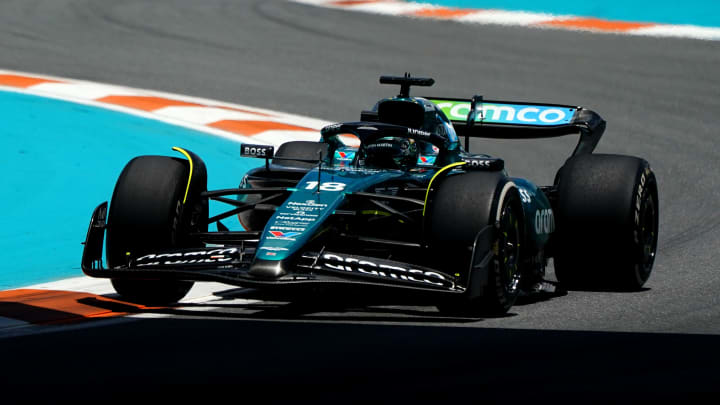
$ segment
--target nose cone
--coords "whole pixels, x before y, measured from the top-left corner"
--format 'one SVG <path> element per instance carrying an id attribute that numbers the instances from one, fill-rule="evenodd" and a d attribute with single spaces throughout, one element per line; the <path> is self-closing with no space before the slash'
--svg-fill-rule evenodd
<path id="1" fill-rule="evenodd" d="M 258 278 L 271 279 L 276 279 L 288 274 L 286 261 L 282 260 L 268 260 L 256 259 L 250 267 L 249 274 Z"/>

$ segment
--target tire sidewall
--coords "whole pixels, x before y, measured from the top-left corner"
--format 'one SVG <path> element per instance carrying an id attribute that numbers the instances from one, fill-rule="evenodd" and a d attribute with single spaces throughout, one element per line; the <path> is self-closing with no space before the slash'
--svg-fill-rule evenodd
<path id="1" fill-rule="evenodd" d="M 487 285 L 482 294 L 484 313 L 489 314 L 503 314 L 513 306 L 519 294 L 519 278 L 521 274 L 519 245 L 516 254 L 513 273 L 517 280 L 513 285 L 511 280 L 502 273 L 507 270 L 501 262 L 503 258 L 498 255 L 500 246 L 494 246 L 495 254 L 493 265 L 488 271 Z M 501 229 L 502 215 L 505 210 L 510 210 L 516 222 L 514 227 L 518 238 L 518 245 L 522 240 L 522 208 L 518 190 L 514 183 L 507 181 L 500 189 L 495 205 L 495 223 L 499 235 L 506 230 Z M 498 235 L 495 243 L 499 244 L 502 236 Z"/>
<path id="2" fill-rule="evenodd" d="M 182 245 L 185 240 L 181 235 L 188 232 L 189 215 L 185 215 L 186 210 L 183 201 L 188 172 L 185 162 L 179 159 L 157 156 L 141 156 L 130 160 L 119 177 L 114 190 L 108 214 L 107 249 L 108 264 L 112 267 L 126 264 L 126 251 L 136 255 L 147 253 L 154 249 L 165 249 Z M 149 161 L 161 162 L 175 170 L 166 175 L 172 177 L 163 189 L 136 194 L 135 185 L 138 177 L 143 176 L 142 170 Z M 154 199 L 146 210 L 142 202 L 143 198 Z M 158 198 L 164 198 L 161 202 Z"/>
<path id="3" fill-rule="evenodd" d="M 657 234 L 659 230 L 659 206 L 657 186 L 657 180 L 648 163 L 643 161 L 635 183 L 635 191 L 633 196 L 632 209 L 632 242 L 631 247 L 632 251 L 628 255 L 641 255 L 645 247 L 645 242 L 642 238 L 643 234 L 643 219 L 646 214 L 646 210 L 650 209 L 654 210 L 653 221 L 652 225 L 655 232 L 655 236 L 651 248 L 655 253 L 657 250 Z M 648 279 L 650 275 L 654 261 L 654 256 L 649 263 L 635 263 L 632 278 L 628 282 L 632 285 L 642 286 Z"/>
<path id="4" fill-rule="evenodd" d="M 108 264 L 111 268 L 128 265 L 127 253 L 137 256 L 175 247 L 189 247 L 195 242 L 190 239 L 189 234 L 193 215 L 207 215 L 207 206 L 196 196 L 184 196 L 188 187 L 189 165 L 185 160 L 159 156 L 142 156 L 129 161 L 118 179 L 111 202 L 108 218 L 106 253 Z M 175 302 L 183 298 L 193 285 L 193 281 L 117 279 L 111 279 L 112 285 L 119 294 L 129 301 L 147 305 L 162 305 Z"/>
<path id="5" fill-rule="evenodd" d="M 559 281 L 570 289 L 627 291 L 640 289 L 648 279 L 652 268 L 652 261 L 645 269 L 638 266 L 638 261 L 644 249 L 644 243 L 641 239 L 643 223 L 642 219 L 649 198 L 654 211 L 651 228 L 655 231 L 651 249 L 654 255 L 657 246 L 658 214 L 658 195 L 656 178 L 647 161 L 633 156 L 593 154 L 573 157 L 562 167 L 557 176 L 558 200 L 556 207 L 557 231 L 553 241 L 555 273 Z"/>
<path id="6" fill-rule="evenodd" d="M 523 236 L 524 218 L 518 190 L 514 183 L 501 172 L 469 172 L 462 174 L 456 174 L 444 179 L 431 190 L 435 196 L 428 202 L 430 216 L 429 220 L 430 241 L 434 251 L 442 251 L 443 262 L 435 265 L 453 266 L 453 273 L 460 271 L 468 288 L 461 298 L 437 306 L 440 310 L 453 316 L 500 316 L 506 313 L 514 303 L 519 292 L 519 288 L 510 290 L 502 273 L 504 268 L 496 256 L 484 270 L 472 269 L 471 249 L 480 230 L 486 226 L 498 226 L 504 209 L 510 209 L 518 222 L 517 234 L 520 240 Z M 520 256 L 517 252 L 517 271 L 520 272 Z M 499 248 L 496 240 L 493 248 L 497 254 Z M 477 252 L 484 255 L 488 252 Z"/>

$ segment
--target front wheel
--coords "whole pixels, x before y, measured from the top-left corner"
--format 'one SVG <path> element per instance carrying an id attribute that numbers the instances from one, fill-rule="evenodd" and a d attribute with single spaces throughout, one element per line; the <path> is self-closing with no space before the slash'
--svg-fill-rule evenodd
<path id="1" fill-rule="evenodd" d="M 111 202 L 108 216 L 106 253 L 108 264 L 111 268 L 125 266 L 129 255 L 137 256 L 155 251 L 176 247 L 189 247 L 194 243 L 185 236 L 191 231 L 194 214 L 197 221 L 198 212 L 188 202 L 186 192 L 189 179 L 189 164 L 183 160 L 161 156 L 141 156 L 130 161 L 119 176 Z M 159 305 L 173 303 L 183 298 L 193 286 L 192 282 L 187 281 L 112 279 L 112 283 L 117 293 L 130 302 L 149 305 Z"/>
<path id="2" fill-rule="evenodd" d="M 519 292 L 522 272 L 520 267 L 523 223 L 522 207 L 517 188 L 500 173 L 489 173 L 471 172 L 465 174 L 448 177 L 440 184 L 430 205 L 430 225 L 432 242 L 436 249 L 443 252 L 443 265 L 453 273 L 457 273 L 468 287 L 463 296 L 438 306 L 439 310 L 447 315 L 472 317 L 487 316 L 500 316 L 506 313 L 515 302 Z M 470 271 L 472 246 L 479 231 L 487 225 L 495 226 L 496 239 L 492 247 L 494 255 L 486 273 Z"/>

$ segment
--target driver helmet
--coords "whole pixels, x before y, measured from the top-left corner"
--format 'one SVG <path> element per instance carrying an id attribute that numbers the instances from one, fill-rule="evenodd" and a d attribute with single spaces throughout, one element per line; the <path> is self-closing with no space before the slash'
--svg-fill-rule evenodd
<path id="1" fill-rule="evenodd" d="M 365 161 L 366 165 L 379 168 L 398 169 L 403 169 L 413 167 L 416 165 L 418 158 L 418 148 L 415 140 L 407 138 L 397 137 L 385 137 L 365 146 Z"/>

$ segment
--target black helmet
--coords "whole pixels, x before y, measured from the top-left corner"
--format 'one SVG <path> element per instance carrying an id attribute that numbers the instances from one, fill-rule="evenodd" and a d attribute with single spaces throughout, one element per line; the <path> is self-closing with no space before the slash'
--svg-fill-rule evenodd
<path id="1" fill-rule="evenodd" d="M 412 139 L 399 137 L 385 137 L 365 146 L 365 165 L 378 168 L 401 169 L 414 167 L 418 159 L 418 150 L 416 142 Z"/>

